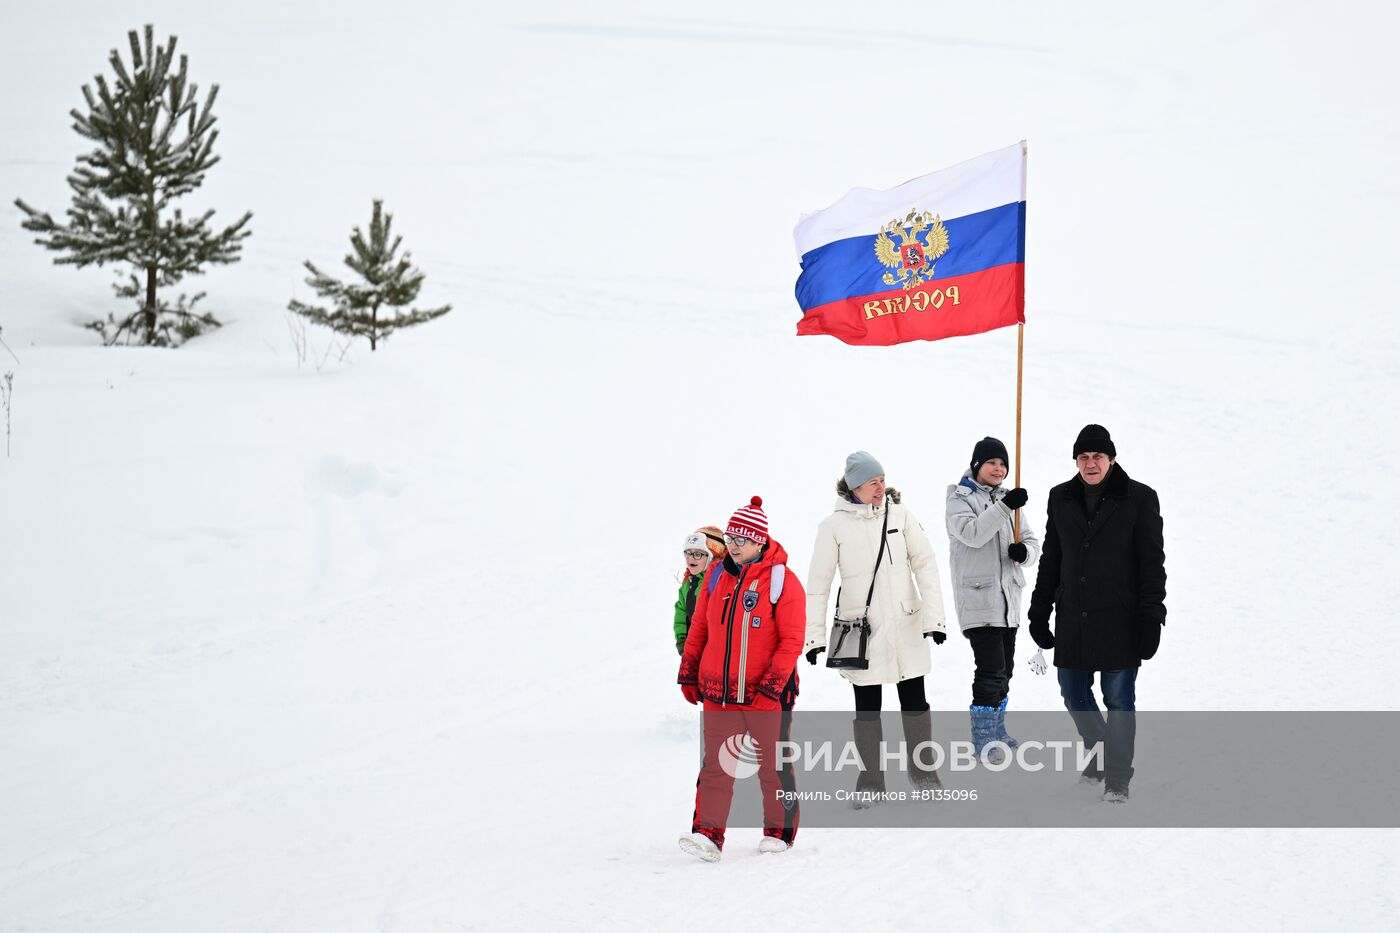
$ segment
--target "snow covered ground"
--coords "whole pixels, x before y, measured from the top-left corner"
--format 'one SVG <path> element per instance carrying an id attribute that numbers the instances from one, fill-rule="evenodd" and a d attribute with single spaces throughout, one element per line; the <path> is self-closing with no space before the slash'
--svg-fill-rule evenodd
<path id="1" fill-rule="evenodd" d="M 617 929 L 782 923 L 801 929 L 991 924 L 1011 929 L 1386 929 L 1398 906 L 1395 831 L 803 830 L 791 854 L 760 859 L 737 829 L 719 866 L 696 865 L 674 846 L 690 817 L 695 763 L 694 715 L 676 690 L 669 615 L 682 535 L 759 493 L 799 575 L 846 452 L 874 450 L 926 526 L 941 526 L 942 496 L 981 435 L 1013 436 L 1015 333 L 871 350 L 794 336 L 792 223 L 855 185 L 883 187 L 1024 138 L 1030 141 L 1025 458 L 1033 522 L 1048 487 L 1069 475 L 1073 433 L 1089 420 L 1110 426 L 1125 468 L 1160 491 L 1167 528 L 1169 626 L 1138 687 L 1147 709 L 1396 709 L 1397 514 L 1385 471 L 1399 457 L 1396 286 L 1397 13 L 1392 5 L 1171 4 L 929 4 L 855 11 L 849 4 L 443 4 L 150 2 L 135 12 L 87 0 L 52 7 L 0 0 L 0 283 L 0 370 L 15 372 L 10 457 L 0 460 L 0 930 L 292 930 Z M 65 115 L 128 29 L 147 21 L 178 35 L 200 85 L 218 81 L 222 161 L 190 203 L 255 214 L 243 261 L 194 281 L 228 326 L 177 351 L 103 348 L 78 324 L 113 308 L 109 271 L 57 268 L 20 227 L 14 196 L 56 213 L 68 203 L 64 178 L 83 146 Z M 298 366 L 284 306 L 308 296 L 301 260 L 333 265 L 380 196 L 428 277 L 423 304 L 454 303 L 444 319 L 316 366 L 331 338 L 311 333 L 313 359 Z M 965 707 L 971 653 L 957 637 L 936 653 L 930 699 L 942 709 Z M 804 664 L 802 708 L 849 708 L 844 683 Z M 1053 682 L 1021 671 L 1011 700 L 1025 708 L 1058 709 Z"/>

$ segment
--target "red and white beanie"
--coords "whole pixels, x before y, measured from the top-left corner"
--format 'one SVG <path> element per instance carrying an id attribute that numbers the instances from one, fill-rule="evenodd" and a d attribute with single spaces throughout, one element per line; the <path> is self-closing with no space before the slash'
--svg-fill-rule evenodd
<path id="1" fill-rule="evenodd" d="M 739 508 L 730 519 L 725 533 L 731 536 L 744 537 L 761 544 L 768 543 L 768 525 L 766 516 L 762 509 L 762 499 L 755 495 L 748 504 Z"/>

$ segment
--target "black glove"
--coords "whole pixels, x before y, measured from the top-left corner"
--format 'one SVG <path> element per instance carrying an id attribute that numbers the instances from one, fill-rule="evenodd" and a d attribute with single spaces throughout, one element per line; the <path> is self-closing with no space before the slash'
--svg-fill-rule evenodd
<path id="1" fill-rule="evenodd" d="M 1008 491 L 1001 501 L 1010 509 L 1013 511 L 1024 507 L 1028 500 L 1028 492 L 1023 488 L 1018 487 Z"/>
<path id="2" fill-rule="evenodd" d="M 1030 636 L 1040 649 L 1050 649 L 1054 647 L 1055 640 L 1047 620 L 1036 621 L 1032 620 L 1029 626 Z"/>
<path id="3" fill-rule="evenodd" d="M 1027 546 L 1020 542 L 1015 542 L 1008 546 L 1008 557 L 1017 563 L 1024 563 L 1028 557 Z"/>
<path id="4" fill-rule="evenodd" d="M 942 645 L 946 639 L 946 633 L 941 631 L 925 632 L 923 637 L 932 639 L 936 645 Z"/>
<path id="5" fill-rule="evenodd" d="M 806 657 L 809 663 L 814 666 L 817 664 L 817 658 L 819 654 L 825 651 L 825 647 L 818 647 L 812 649 L 806 653 Z"/>
<path id="6" fill-rule="evenodd" d="M 1147 660 L 1152 658 L 1158 650 L 1160 644 L 1162 625 L 1156 621 L 1148 620 L 1139 623 L 1139 656 L 1141 660 Z"/>

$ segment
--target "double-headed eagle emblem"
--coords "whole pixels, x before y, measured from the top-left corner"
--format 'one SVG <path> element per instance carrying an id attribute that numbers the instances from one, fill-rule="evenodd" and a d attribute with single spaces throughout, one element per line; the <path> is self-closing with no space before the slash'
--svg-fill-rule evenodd
<path id="1" fill-rule="evenodd" d="M 940 217 L 927 212 L 922 212 L 912 209 L 903 222 L 892 220 L 881 228 L 874 245 L 876 255 L 881 264 L 895 271 L 883 273 L 882 280 L 886 285 L 900 284 L 907 290 L 917 287 L 932 278 L 934 273 L 934 261 L 941 257 L 949 248 L 948 232 Z M 898 236 L 901 241 L 897 245 L 893 236 Z"/>

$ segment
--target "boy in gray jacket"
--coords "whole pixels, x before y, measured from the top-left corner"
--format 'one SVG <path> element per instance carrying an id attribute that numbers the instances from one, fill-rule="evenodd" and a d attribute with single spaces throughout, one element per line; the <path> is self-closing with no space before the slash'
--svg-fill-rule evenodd
<path id="1" fill-rule="evenodd" d="M 1026 583 L 1022 568 L 1034 565 L 1040 555 L 1040 541 L 1023 521 L 1017 542 L 1012 517 L 1028 500 L 1025 489 L 1002 490 L 1001 483 L 1007 476 L 1009 459 L 1005 445 L 996 438 L 986 437 L 975 445 L 969 468 L 958 483 L 948 487 L 946 517 L 955 608 L 961 630 L 973 647 L 975 664 L 970 711 L 972 739 L 979 758 L 990 741 L 1000 741 L 1012 747 L 1018 743 L 1005 732 L 1005 712 L 1014 659 L 1016 634 L 1021 616 L 1021 593 Z M 999 749 L 990 750 L 989 760 L 1000 763 Z"/>

